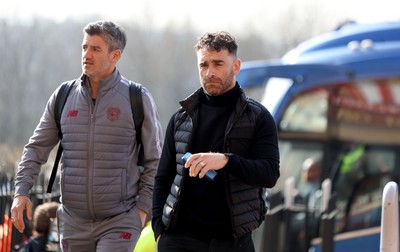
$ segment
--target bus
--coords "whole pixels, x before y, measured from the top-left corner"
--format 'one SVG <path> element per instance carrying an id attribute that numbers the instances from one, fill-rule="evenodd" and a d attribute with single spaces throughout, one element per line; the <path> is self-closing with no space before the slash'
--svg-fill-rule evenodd
<path id="1" fill-rule="evenodd" d="M 359 252 L 379 251 L 380 236 L 382 192 L 385 185 L 390 181 L 398 183 L 400 174 L 400 21 L 372 24 L 361 24 L 353 23 L 342 26 L 337 29 L 304 42 L 284 55 L 281 59 L 243 62 L 237 80 L 250 96 L 259 101 L 269 110 L 275 119 L 278 130 L 281 161 L 281 176 L 276 186 L 268 191 L 268 201 L 269 209 L 266 220 L 260 230 L 261 238 L 257 240 L 260 252 L 322 251 Z M 305 181 L 303 163 L 311 157 L 319 161 L 321 170 L 316 189 L 306 195 L 301 194 Z M 329 201 L 323 198 L 325 189 L 329 191 Z"/>

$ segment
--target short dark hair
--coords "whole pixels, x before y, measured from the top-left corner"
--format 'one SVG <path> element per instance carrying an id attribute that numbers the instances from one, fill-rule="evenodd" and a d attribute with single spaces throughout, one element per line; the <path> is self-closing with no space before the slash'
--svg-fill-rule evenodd
<path id="1" fill-rule="evenodd" d="M 204 48 L 210 50 L 214 50 L 218 52 L 222 50 L 222 49 L 226 49 L 230 52 L 229 53 L 237 57 L 237 52 L 238 46 L 234 37 L 227 32 L 223 31 L 219 31 L 221 32 L 208 32 L 199 38 L 197 43 L 194 47 L 196 51 L 198 51 Z"/>
<path id="2" fill-rule="evenodd" d="M 99 35 L 100 36 L 105 40 L 109 47 L 110 52 L 111 51 L 117 49 L 121 50 L 121 52 L 123 51 L 127 41 L 127 38 L 125 32 L 122 27 L 116 24 L 111 21 L 98 21 L 90 23 L 85 27 L 84 26 L 83 32 L 91 36 L 95 35 Z"/>
<path id="3" fill-rule="evenodd" d="M 57 202 L 48 202 L 41 204 L 36 207 L 35 210 L 33 218 L 33 226 L 34 230 L 41 234 L 48 234 L 49 232 L 51 219 L 55 218 L 56 216 L 57 210 L 60 204 Z"/>

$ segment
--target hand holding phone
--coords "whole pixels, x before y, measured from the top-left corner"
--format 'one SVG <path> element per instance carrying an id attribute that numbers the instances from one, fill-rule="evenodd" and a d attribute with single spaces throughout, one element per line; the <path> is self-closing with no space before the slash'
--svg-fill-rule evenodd
<path id="1" fill-rule="evenodd" d="M 205 177 L 211 181 L 213 181 L 215 178 L 217 174 L 218 173 L 214 170 L 208 170 L 205 175 Z M 189 152 L 187 152 L 182 158 L 182 160 L 186 163 L 188 159 L 189 159 L 192 154 Z"/>

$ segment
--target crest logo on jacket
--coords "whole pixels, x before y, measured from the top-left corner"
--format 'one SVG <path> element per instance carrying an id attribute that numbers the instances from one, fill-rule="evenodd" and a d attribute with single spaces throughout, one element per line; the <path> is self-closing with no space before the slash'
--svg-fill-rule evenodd
<path id="1" fill-rule="evenodd" d="M 107 110 L 107 115 L 108 113 L 107 117 L 110 121 L 114 121 L 118 120 L 120 113 L 120 109 L 118 108 L 113 107 L 109 107 Z"/>

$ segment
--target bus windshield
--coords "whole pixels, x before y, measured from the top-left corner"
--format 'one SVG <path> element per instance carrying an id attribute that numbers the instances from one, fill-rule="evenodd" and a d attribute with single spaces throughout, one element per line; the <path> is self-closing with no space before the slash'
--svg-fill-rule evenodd
<path id="1" fill-rule="evenodd" d="M 284 102 L 281 94 L 290 87 L 290 81 L 283 85 L 281 79 L 279 84 L 273 80 L 268 82 L 265 95 L 262 101 L 267 108 L 272 109 L 280 132 L 291 134 L 311 133 L 320 134 L 324 139 L 332 138 L 345 141 L 353 141 L 365 143 L 384 144 L 400 144 L 400 122 L 400 79 L 365 80 L 321 85 L 313 87 L 298 87 L 295 95 L 291 96 L 286 93 Z"/>

